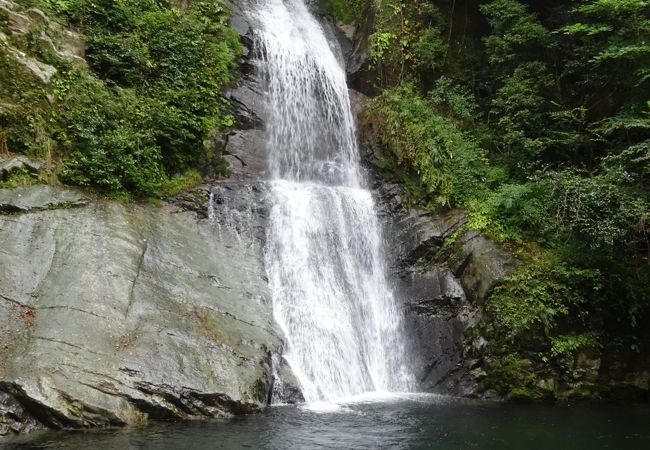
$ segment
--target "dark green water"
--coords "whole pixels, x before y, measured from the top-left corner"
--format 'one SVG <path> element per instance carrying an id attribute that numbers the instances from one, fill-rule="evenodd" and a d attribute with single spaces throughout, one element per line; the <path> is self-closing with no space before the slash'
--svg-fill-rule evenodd
<path id="1" fill-rule="evenodd" d="M 159 423 L 125 429 L 75 432 L 45 432 L 2 443 L 0 447 L 8 449 L 107 449 L 111 450 L 144 449 L 398 449 L 539 449 L 550 450 L 573 449 L 650 449 L 650 409 L 647 405 L 635 406 L 584 406 L 501 405 L 496 404 L 457 402 L 429 398 L 418 401 L 395 400 L 377 403 L 356 403 L 335 411 L 319 412 L 293 407 L 274 407 L 262 415 L 217 422 Z"/>

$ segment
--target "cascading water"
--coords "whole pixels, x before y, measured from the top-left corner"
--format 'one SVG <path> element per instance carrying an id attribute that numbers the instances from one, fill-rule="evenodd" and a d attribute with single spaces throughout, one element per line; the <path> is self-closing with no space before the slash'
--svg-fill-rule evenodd
<path id="1" fill-rule="evenodd" d="M 380 230 L 371 193 L 363 187 L 354 125 L 344 72 L 321 27 L 302 0 L 267 0 L 254 2 L 253 13 L 260 27 L 256 34 L 256 45 L 260 54 L 260 66 L 268 83 L 267 112 L 268 149 L 273 201 L 268 237 L 266 261 L 273 297 L 275 318 L 286 334 L 288 347 L 285 357 L 298 377 L 307 402 L 337 399 L 375 391 L 409 391 L 412 386 L 402 339 L 400 314 L 386 279 Z"/>

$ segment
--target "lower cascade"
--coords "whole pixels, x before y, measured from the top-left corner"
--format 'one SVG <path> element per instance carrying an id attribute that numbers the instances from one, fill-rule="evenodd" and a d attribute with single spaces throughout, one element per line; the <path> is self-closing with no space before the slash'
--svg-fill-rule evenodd
<path id="1" fill-rule="evenodd" d="M 344 69 L 337 55 L 338 48 L 327 40 L 326 34 L 303 0 L 252 1 L 252 14 L 260 26 L 255 37 L 260 69 L 268 84 L 267 103 L 267 139 L 273 203 L 267 240 L 266 263 L 272 293 L 275 319 L 284 331 L 287 341 L 285 357 L 298 378 L 307 402 L 336 400 L 368 392 L 409 392 L 414 386 L 403 339 L 401 314 L 386 278 L 381 232 L 372 195 L 364 186 Z"/>

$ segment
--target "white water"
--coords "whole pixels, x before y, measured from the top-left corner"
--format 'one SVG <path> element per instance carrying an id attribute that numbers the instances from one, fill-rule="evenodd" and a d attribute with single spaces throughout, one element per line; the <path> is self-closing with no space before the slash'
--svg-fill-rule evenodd
<path id="1" fill-rule="evenodd" d="M 266 259 L 274 305 L 274 315 L 287 337 L 287 351 L 284 355 L 299 379 L 307 402 L 331 401 L 370 392 L 410 391 L 413 383 L 406 361 L 400 314 L 386 279 L 381 236 L 373 199 L 360 174 L 358 150 L 344 71 L 322 29 L 302 0 L 266 0 L 254 2 L 253 13 L 260 25 L 256 38 L 265 78 L 268 83 L 267 112 L 268 149 L 274 207 L 271 213 Z"/>

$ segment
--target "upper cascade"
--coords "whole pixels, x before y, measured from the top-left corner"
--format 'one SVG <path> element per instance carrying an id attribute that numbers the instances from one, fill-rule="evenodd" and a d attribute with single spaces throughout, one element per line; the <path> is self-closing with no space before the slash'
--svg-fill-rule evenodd
<path id="1" fill-rule="evenodd" d="M 354 120 L 350 107 L 345 72 L 330 45 L 320 25 L 302 0 L 268 0 L 256 2 L 253 11 L 262 28 L 256 35 L 268 86 L 267 122 L 270 172 L 272 178 L 296 181 L 315 181 L 326 184 L 360 187 L 359 162 Z"/>

